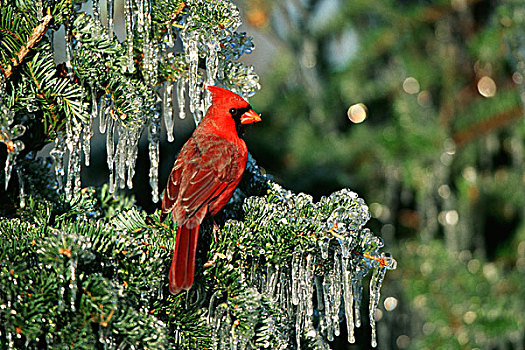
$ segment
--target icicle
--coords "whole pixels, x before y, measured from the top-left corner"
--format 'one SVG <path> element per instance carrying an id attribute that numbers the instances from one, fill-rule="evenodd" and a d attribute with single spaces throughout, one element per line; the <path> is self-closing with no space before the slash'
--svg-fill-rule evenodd
<path id="1" fill-rule="evenodd" d="M 332 273 L 332 288 L 331 290 L 333 306 L 333 313 L 332 318 L 333 320 L 332 325 L 333 323 L 334 334 L 336 337 L 340 335 L 339 317 L 339 313 L 341 302 L 341 289 L 341 273 L 342 275 L 341 266 L 341 255 L 338 251 L 334 255 L 334 267 Z"/>
<path id="2" fill-rule="evenodd" d="M 114 34 L 114 4 L 113 0 L 106 0 L 107 6 L 107 18 L 108 30 L 109 38 L 113 40 Z"/>
<path id="3" fill-rule="evenodd" d="M 323 311 L 324 309 L 323 298 L 322 281 L 320 276 L 315 276 L 314 280 L 315 284 L 317 299 L 317 306 L 319 311 Z"/>
<path id="4" fill-rule="evenodd" d="M 303 282 L 303 301 L 305 305 L 305 309 L 304 316 L 305 320 L 304 321 L 305 328 L 309 331 L 314 329 L 313 324 L 313 316 L 314 312 L 313 297 L 314 286 L 315 284 L 314 279 L 315 257 L 309 254 L 306 258 L 306 269 Z"/>
<path id="5" fill-rule="evenodd" d="M 130 190 L 133 186 L 134 167 L 136 158 L 138 153 L 138 141 L 140 137 L 140 128 L 136 127 L 127 128 L 119 124 L 120 125 L 113 127 L 118 130 L 118 141 L 116 151 L 114 158 L 115 182 L 115 186 L 122 189 L 127 186 Z"/>
<path id="6" fill-rule="evenodd" d="M 65 163 L 64 155 L 65 151 L 65 140 L 62 138 L 57 138 L 55 141 L 55 146 L 51 149 L 50 154 L 53 159 L 55 167 L 55 175 L 57 182 L 59 192 L 63 190 L 64 187 Z"/>
<path id="7" fill-rule="evenodd" d="M 173 27 L 170 21 L 167 26 L 167 47 L 172 48 L 173 48 L 174 44 Z"/>
<path id="8" fill-rule="evenodd" d="M 137 31 L 141 34 L 144 30 L 145 15 L 144 10 L 144 1 L 149 1 L 147 0 L 138 0 L 138 4 L 137 23 Z"/>
<path id="9" fill-rule="evenodd" d="M 17 171 L 19 186 L 19 192 L 20 208 L 25 208 L 26 203 L 25 184 L 21 171 Z"/>
<path id="10" fill-rule="evenodd" d="M 159 45 L 155 45 L 151 42 L 150 41 L 151 59 L 150 70 L 151 80 L 151 84 L 152 86 L 156 86 L 158 85 L 158 81 L 159 61 L 159 52 L 160 50 Z M 150 17 L 150 22 L 151 20 L 151 15 Z"/>
<path id="11" fill-rule="evenodd" d="M 277 282 L 278 270 L 278 266 L 274 267 L 270 263 L 267 268 L 266 281 L 264 293 L 267 299 L 272 299 Z"/>
<path id="12" fill-rule="evenodd" d="M 115 159 L 115 168 L 116 176 L 115 183 L 117 188 L 123 189 L 126 183 L 125 179 L 126 175 L 126 165 L 125 161 L 126 155 L 125 156 L 128 140 L 129 134 L 125 127 L 118 122 L 118 140 Z"/>
<path id="13" fill-rule="evenodd" d="M 355 343 L 354 326 L 353 293 L 352 282 L 351 284 L 352 279 L 351 266 L 349 266 L 349 258 L 343 256 L 342 261 L 343 285 L 343 294 L 345 309 L 345 313 L 347 328 L 348 338 L 348 342 Z"/>
<path id="14" fill-rule="evenodd" d="M 332 317 L 331 317 L 333 305 L 331 298 L 330 287 L 331 289 L 331 281 L 328 275 L 326 274 L 323 282 L 324 308 L 325 316 L 323 317 L 324 321 L 321 325 L 321 332 L 326 331 L 326 336 L 328 341 L 333 341 L 334 337 L 333 336 L 333 332 Z"/>
<path id="15" fill-rule="evenodd" d="M 74 257 L 70 258 L 69 263 L 70 263 L 69 268 L 70 266 L 70 285 L 69 283 L 70 292 L 71 300 L 70 298 L 71 311 L 74 312 L 76 311 L 75 300 L 76 302 L 76 293 L 77 289 L 76 282 L 76 275 L 77 259 L 75 255 Z"/>
<path id="16" fill-rule="evenodd" d="M 96 100 L 93 95 L 92 111 L 92 115 L 83 126 L 83 139 L 82 144 L 84 153 L 85 161 L 85 165 L 88 166 L 90 165 L 90 161 L 91 139 L 94 134 L 93 129 L 93 119 L 96 115 L 97 111 Z"/>
<path id="17" fill-rule="evenodd" d="M 210 299 L 210 302 L 208 308 L 208 317 L 207 319 L 209 324 L 211 325 L 213 321 L 215 312 L 215 304 L 218 297 L 219 292 L 217 289 L 212 295 Z"/>
<path id="18" fill-rule="evenodd" d="M 301 344 L 300 340 L 302 332 L 302 323 L 301 321 L 303 320 L 302 315 L 303 311 L 302 307 L 302 303 L 301 302 L 298 306 L 296 313 L 297 313 L 296 318 L 295 328 L 296 338 L 297 349 L 301 349 Z"/>
<path id="19" fill-rule="evenodd" d="M 71 200 L 76 193 L 80 190 L 81 185 L 80 181 L 81 159 L 81 152 L 82 148 L 81 145 L 82 125 L 72 124 L 69 120 L 66 125 L 66 143 L 69 153 L 69 158 L 66 182 L 65 183 L 65 194 L 67 200 Z"/>
<path id="20" fill-rule="evenodd" d="M 377 345 L 376 325 L 375 320 L 375 312 L 377 308 L 379 302 L 380 296 L 380 289 L 386 273 L 386 268 L 379 267 L 374 270 L 370 283 L 370 291 L 369 310 L 369 314 L 371 330 L 371 343 L 372 347 L 376 347 Z"/>
<path id="21" fill-rule="evenodd" d="M 145 80 L 148 85 L 152 86 L 156 86 L 157 76 L 157 66 L 158 62 L 157 45 L 153 45 L 153 43 L 150 37 L 151 19 L 151 11 L 149 1 L 145 0 L 144 3 L 144 12 L 143 41 L 142 49 L 144 57 L 142 62 L 144 75 Z"/>
<path id="22" fill-rule="evenodd" d="M 358 329 L 361 325 L 361 320 L 360 311 L 362 296 L 362 292 L 363 286 L 362 288 L 361 280 L 358 278 L 354 278 L 351 283 L 352 283 L 353 292 L 354 296 L 355 305 L 354 309 L 355 313 L 354 321 L 355 319 L 355 325 Z"/>
<path id="23" fill-rule="evenodd" d="M 292 265 L 292 303 L 297 306 L 296 310 L 295 323 L 296 340 L 297 348 L 300 349 L 300 339 L 303 329 L 305 306 L 303 292 L 303 280 L 305 277 L 305 268 L 303 264 L 303 259 L 300 254 L 296 254 L 293 258 Z"/>
<path id="24" fill-rule="evenodd" d="M 109 114 L 109 110 L 107 110 L 106 101 L 106 94 L 103 94 L 100 100 L 100 106 L 98 110 L 99 122 L 99 129 L 100 133 L 104 134 L 106 131 L 106 127 L 107 121 Z"/>
<path id="25" fill-rule="evenodd" d="M 287 308 L 290 307 L 292 306 L 288 304 L 288 299 L 289 292 L 288 294 L 289 284 L 289 276 L 287 272 L 281 271 L 278 277 L 277 294 L 277 299 L 279 306 L 282 310 L 286 310 L 289 317 L 293 316 L 293 310 Z"/>
<path id="26" fill-rule="evenodd" d="M 61 267 L 59 275 L 57 276 L 59 287 L 60 285 L 59 290 L 58 289 L 59 294 L 57 302 L 58 311 L 62 313 L 65 309 L 65 297 L 64 299 L 65 291 L 66 277 L 64 276 L 64 272 Z M 57 237 L 59 242 L 61 242 L 65 241 L 64 232 L 61 230 L 56 230 Z M 68 147 L 69 149 L 69 144 Z"/>
<path id="27" fill-rule="evenodd" d="M 74 172 L 73 166 L 74 160 L 72 160 L 72 155 L 75 151 L 75 147 L 73 137 L 73 132 L 69 120 L 68 120 L 66 124 L 66 136 L 65 141 L 67 148 L 69 152 L 69 156 L 67 168 L 66 179 L 64 184 L 64 188 L 66 200 L 71 200 L 73 193 L 72 182 L 73 184 L 73 170 Z M 64 164 L 65 166 L 65 161 Z"/>
<path id="28" fill-rule="evenodd" d="M 92 119 L 95 119 L 98 115 L 99 111 L 98 106 L 96 94 L 96 90 L 94 86 L 90 86 L 92 102 L 91 107 L 91 115 Z"/>
<path id="29" fill-rule="evenodd" d="M 125 163 L 128 171 L 127 178 L 127 185 L 130 190 L 133 186 L 133 179 L 135 172 L 135 166 L 138 153 L 138 144 L 141 134 L 141 128 L 137 127 L 128 131 L 129 135 L 128 144 L 126 148 L 126 152 Z"/>
<path id="30" fill-rule="evenodd" d="M 72 66 L 71 62 L 72 56 L 72 42 L 71 25 L 67 21 L 64 26 L 65 32 L 65 38 L 64 36 L 65 44 L 65 65 L 67 70 L 67 74 L 69 77 L 71 73 L 72 75 Z"/>
<path id="31" fill-rule="evenodd" d="M 343 258 L 349 258 L 353 247 L 353 243 L 355 236 L 347 234 L 344 238 L 345 239 L 339 240 L 339 241 L 341 248 L 341 253 Z"/>
<path id="32" fill-rule="evenodd" d="M 198 46 L 199 34 L 197 31 L 193 31 L 184 35 L 185 39 L 185 54 L 189 64 L 188 77 L 188 83 L 190 106 L 190 111 L 193 113 L 195 124 L 198 125 L 202 117 L 201 112 L 201 88 L 199 82 L 198 72 L 199 56 Z"/>
<path id="33" fill-rule="evenodd" d="M 320 248 L 321 251 L 321 255 L 323 259 L 328 259 L 328 254 L 330 242 L 330 238 L 328 237 L 324 237 L 318 240 L 318 244 Z"/>
<path id="34" fill-rule="evenodd" d="M 93 8 L 93 17 L 95 21 L 95 22 L 100 23 L 100 0 L 92 0 Z"/>
<path id="35" fill-rule="evenodd" d="M 220 43 L 215 37 L 211 36 L 211 40 L 206 41 L 206 46 L 208 50 L 206 61 L 206 82 L 205 82 L 207 86 L 215 85 L 215 80 L 217 75 L 218 67 L 218 52 L 220 49 Z M 206 96 L 204 109 L 207 110 L 211 104 L 211 93 L 206 89 Z"/>
<path id="36" fill-rule="evenodd" d="M 113 194 L 115 190 L 115 184 L 114 163 L 114 153 L 115 149 L 114 140 L 114 134 L 116 127 L 114 126 L 114 122 L 112 117 L 108 115 L 107 120 L 106 140 L 107 162 L 109 173 L 109 192 Z"/>
<path id="37" fill-rule="evenodd" d="M 7 190 L 9 181 L 10 181 L 13 165 L 15 157 L 16 156 L 14 152 L 8 152 L 4 170 L 5 172 L 5 190 Z"/>
<path id="38" fill-rule="evenodd" d="M 154 203 L 157 203 L 159 199 L 158 192 L 158 176 L 159 154 L 159 143 L 160 121 L 160 116 L 156 113 L 155 113 L 149 124 L 148 133 L 149 147 L 150 169 L 149 175 L 150 181 L 150 185 L 152 189 L 152 199 Z"/>
<path id="39" fill-rule="evenodd" d="M 298 253 L 293 256 L 292 265 L 292 292 L 291 290 L 292 297 L 292 301 L 293 305 L 298 305 L 299 303 L 299 272 L 301 268 L 301 257 Z"/>
<path id="40" fill-rule="evenodd" d="M 177 98 L 179 114 L 179 118 L 184 120 L 186 116 L 185 111 L 185 106 L 186 102 L 185 95 L 185 89 L 186 81 L 182 76 L 177 82 Z"/>
<path id="41" fill-rule="evenodd" d="M 135 70 L 133 51 L 133 42 L 134 38 L 133 27 L 133 5 L 132 0 L 125 0 L 125 9 L 124 7 L 125 13 L 124 13 L 126 24 L 126 32 L 127 64 L 127 71 L 132 74 Z"/>
<path id="42" fill-rule="evenodd" d="M 174 142 L 173 128 L 174 124 L 173 113 L 173 104 L 172 106 L 173 98 L 173 84 L 169 82 L 164 84 L 163 99 L 162 103 L 163 109 L 163 117 L 166 128 L 168 142 Z"/>

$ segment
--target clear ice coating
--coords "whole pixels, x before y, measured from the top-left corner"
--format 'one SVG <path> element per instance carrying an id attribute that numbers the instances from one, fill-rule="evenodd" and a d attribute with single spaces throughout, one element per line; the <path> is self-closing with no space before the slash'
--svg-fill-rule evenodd
<path id="1" fill-rule="evenodd" d="M 368 229 L 363 227 L 370 217 L 367 205 L 357 194 L 345 189 L 323 198 L 317 203 L 313 203 L 311 196 L 300 194 L 296 195 L 271 182 L 268 196 L 245 198 L 243 207 L 247 221 L 243 223 L 229 222 L 227 230 L 238 224 L 240 230 L 252 221 L 254 225 L 245 229 L 247 240 L 261 230 L 270 235 L 275 226 L 270 229 L 264 227 L 276 222 L 300 233 L 308 227 L 311 244 L 307 249 L 302 245 L 289 248 L 293 250 L 281 263 L 275 264 L 276 247 L 265 245 L 239 264 L 241 271 L 241 280 L 248 288 L 252 287 L 270 303 L 276 315 L 281 315 L 282 319 L 265 320 L 264 324 L 273 324 L 275 328 L 268 330 L 268 338 L 277 337 L 281 329 L 288 327 L 296 331 L 294 339 L 267 340 L 266 348 L 303 348 L 305 339 L 315 349 L 329 349 L 328 343 L 341 334 L 341 323 L 345 317 L 349 343 L 355 343 L 355 328 L 361 322 L 359 310 L 362 298 L 363 278 L 371 273 L 370 284 L 369 314 L 372 331 L 372 346 L 377 346 L 377 340 L 374 315 L 379 303 L 380 290 L 386 271 L 396 269 L 396 262 L 391 256 L 380 251 L 383 245 L 381 240 Z M 248 349 L 251 339 L 246 339 L 233 331 L 231 322 L 234 317 L 228 313 L 226 305 L 214 299 L 209 308 L 208 320 L 218 334 L 215 338 L 216 349 L 227 349 L 229 345 L 235 344 L 235 349 Z M 267 255 L 273 256 L 272 261 L 264 262 Z M 236 304 L 241 304 L 235 296 Z M 304 213 L 310 213 L 306 218 Z"/>
<path id="2" fill-rule="evenodd" d="M 206 42 L 207 53 L 206 60 L 206 79 L 205 84 L 208 86 L 215 85 L 215 80 L 217 75 L 218 69 L 218 53 L 220 49 L 220 44 L 218 40 L 212 36 L 211 39 Z M 205 109 L 207 109 L 211 104 L 211 93 L 206 90 Z"/>
<path id="3" fill-rule="evenodd" d="M 109 37 L 112 39 L 114 35 L 114 1 L 112 0 L 106 0 L 107 8 L 107 20 Z"/>
<path id="4" fill-rule="evenodd" d="M 109 192 L 114 194 L 115 188 L 114 161 L 115 143 L 114 144 L 115 127 L 113 118 L 110 116 L 106 117 L 106 124 L 106 150 L 107 158 L 106 158 L 109 171 Z"/>
<path id="5" fill-rule="evenodd" d="M 93 17 L 96 22 L 100 22 L 100 0 L 92 0 L 92 4 L 93 10 L 92 8 L 93 16 Z"/>
<path id="6" fill-rule="evenodd" d="M 189 108 L 194 118 L 195 123 L 197 126 L 202 118 L 201 101 L 202 80 L 199 74 L 198 66 L 199 64 L 199 53 L 198 44 L 201 39 L 198 31 L 195 30 L 188 33 L 182 31 L 181 36 L 184 44 L 185 56 L 189 66 L 188 73 Z"/>
<path id="7" fill-rule="evenodd" d="M 71 24 L 67 23 L 64 26 L 65 33 L 64 37 L 65 43 L 65 64 L 67 71 L 68 75 L 72 74 L 71 73 L 72 66 L 71 62 L 72 56 L 72 41 L 71 28 Z"/>
<path id="8" fill-rule="evenodd" d="M 150 178 L 150 185 L 152 189 L 152 199 L 154 203 L 157 203 L 159 199 L 158 182 L 159 151 L 160 131 L 160 117 L 157 113 L 150 121 L 148 129 L 149 150 L 150 168 L 149 176 Z"/>
<path id="9" fill-rule="evenodd" d="M 89 35 L 79 30 L 77 23 L 73 20 L 65 27 L 66 65 L 69 77 L 81 71 L 76 71 L 86 52 L 92 53 L 91 57 L 104 60 L 109 56 L 106 66 L 119 67 L 119 78 L 132 98 L 118 96 L 109 82 L 87 76 L 81 77 L 81 81 L 70 79 L 80 86 L 84 101 L 91 99 L 91 114 L 81 121 L 68 116 L 66 133 L 57 139 L 51 153 L 55 166 L 58 188 L 69 200 L 81 188 L 80 175 L 82 162 L 89 167 L 94 118 L 99 118 L 98 130 L 105 135 L 110 192 L 114 192 L 117 188 L 132 187 L 138 141 L 142 132 L 147 131 L 150 142 L 149 151 L 151 164 L 150 181 L 153 199 L 158 201 L 158 158 L 161 121 L 166 125 L 168 142 L 174 140 L 174 116 L 176 103 L 179 118 L 184 119 L 189 109 L 197 125 L 211 103 L 211 96 L 204 86 L 220 84 L 246 97 L 253 95 L 260 87 L 254 68 L 234 61 L 244 54 L 251 53 L 254 47 L 253 39 L 245 33 L 236 32 L 242 22 L 239 10 L 231 1 L 205 1 L 185 2 L 184 11 L 179 12 L 159 26 L 152 2 L 147 0 L 122 0 L 125 36 L 123 43 L 118 41 L 114 32 L 114 21 L 120 8 L 114 0 L 106 0 L 107 24 L 105 28 L 101 25 L 101 0 L 92 0 L 92 17 L 85 16 L 91 21 Z M 24 125 L 11 125 L 3 121 L 0 142 L 4 142 L 9 150 L 4 171 L 7 187 L 12 172 L 16 167 L 16 158 L 25 145 L 9 132 L 19 133 Z M 105 52 L 85 49 L 101 38 L 105 38 L 97 48 Z M 42 1 L 38 0 L 36 5 L 40 18 L 44 8 Z M 77 3 L 70 15 L 75 18 L 81 10 Z M 148 101 L 151 96 L 161 96 L 162 103 Z M 169 65 L 169 77 L 163 76 L 165 65 Z M 8 110 L 2 101 L 2 109 Z M 160 27 L 161 33 L 155 33 Z M 85 117 L 88 113 L 80 112 Z"/>
<path id="10" fill-rule="evenodd" d="M 0 141 L 6 145 L 7 151 L 7 157 L 4 168 L 5 180 L 5 190 L 7 190 L 17 155 L 26 147 L 21 140 L 16 140 L 25 133 L 26 129 L 25 125 L 19 124 L 13 125 L 14 121 L 14 112 L 2 103 L 0 107 Z M 3 92 L 3 88 L 1 85 L 0 87 Z"/>
<path id="11" fill-rule="evenodd" d="M 177 98 L 178 104 L 179 118 L 184 120 L 186 116 L 185 111 L 185 105 L 186 101 L 185 96 L 185 91 L 186 81 L 185 79 L 181 77 L 177 82 Z"/>
<path id="12" fill-rule="evenodd" d="M 23 178 L 21 171 L 17 172 L 19 185 L 19 200 L 20 208 L 25 208 L 26 204 L 25 184 L 24 177 Z"/>
<path id="13" fill-rule="evenodd" d="M 173 84 L 169 82 L 164 84 L 164 86 L 162 103 L 163 107 L 163 117 L 166 129 L 168 142 L 173 142 L 174 140 L 173 129 L 174 125 L 173 112 Z"/>
<path id="14" fill-rule="evenodd" d="M 127 69 L 129 73 L 133 73 L 135 71 L 133 51 L 133 43 L 134 37 L 133 24 L 133 7 L 132 0 L 125 0 L 124 14 L 126 26 L 126 49 Z"/>
<path id="15" fill-rule="evenodd" d="M 88 166 L 90 165 L 91 139 L 94 134 L 93 129 L 93 120 L 97 115 L 98 111 L 96 98 L 93 93 L 92 97 L 91 116 L 83 126 L 83 136 L 82 145 L 84 153 L 85 165 Z"/>
<path id="16" fill-rule="evenodd" d="M 76 193 L 78 193 L 81 187 L 80 179 L 81 161 L 81 154 L 82 148 L 81 146 L 82 124 L 78 124 L 72 121 L 68 121 L 66 124 L 66 135 L 65 142 L 69 155 L 66 179 L 64 183 L 64 192 L 67 200 L 71 200 Z"/>
<path id="17" fill-rule="evenodd" d="M 59 137 L 55 141 L 55 145 L 50 151 L 50 155 L 54 162 L 55 176 L 57 181 L 58 191 L 62 191 L 64 184 L 65 168 L 64 170 L 65 156 L 64 158 L 65 150 L 65 143 L 64 139 Z"/>
<path id="18" fill-rule="evenodd" d="M 99 124 L 99 129 L 100 133 L 104 134 L 106 131 L 106 127 L 107 119 L 109 114 L 109 110 L 110 106 L 106 106 L 106 94 L 103 94 L 100 100 L 100 106 L 98 110 Z"/>

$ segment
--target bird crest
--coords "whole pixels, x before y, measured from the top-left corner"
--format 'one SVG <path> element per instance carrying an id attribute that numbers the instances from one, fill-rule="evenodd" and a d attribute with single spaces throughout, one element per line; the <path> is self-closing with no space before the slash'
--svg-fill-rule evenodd
<path id="1" fill-rule="evenodd" d="M 205 87 L 212 93 L 212 98 L 213 104 L 222 105 L 226 101 L 228 101 L 231 107 L 237 108 L 240 107 L 244 107 L 248 105 L 247 101 L 237 94 L 227 89 L 216 86 L 209 86 Z"/>

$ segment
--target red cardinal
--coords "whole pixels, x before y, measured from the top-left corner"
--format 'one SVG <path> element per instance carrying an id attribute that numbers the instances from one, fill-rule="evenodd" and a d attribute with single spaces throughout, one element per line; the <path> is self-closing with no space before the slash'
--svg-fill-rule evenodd
<path id="1" fill-rule="evenodd" d="M 200 225 L 205 217 L 216 215 L 230 199 L 244 172 L 248 154 L 246 144 L 241 137 L 243 125 L 261 121 L 260 117 L 243 98 L 228 90 L 210 85 L 207 89 L 212 93 L 212 104 L 191 137 L 184 145 L 173 166 L 163 197 L 161 219 L 171 212 L 174 219 L 178 224 L 174 253 L 169 275 L 169 289 L 174 295 L 184 289 L 189 290 L 194 282 L 195 258 Z"/>

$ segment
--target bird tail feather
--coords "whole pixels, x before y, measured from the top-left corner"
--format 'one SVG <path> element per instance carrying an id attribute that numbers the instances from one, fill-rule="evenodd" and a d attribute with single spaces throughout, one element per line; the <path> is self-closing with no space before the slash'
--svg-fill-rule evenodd
<path id="1" fill-rule="evenodd" d="M 196 227 L 190 228 L 183 226 L 178 227 L 174 252 L 169 274 L 169 288 L 172 293 L 176 294 L 183 290 L 189 290 L 193 284 L 195 267 L 195 259 L 199 230 L 198 224 Z"/>

